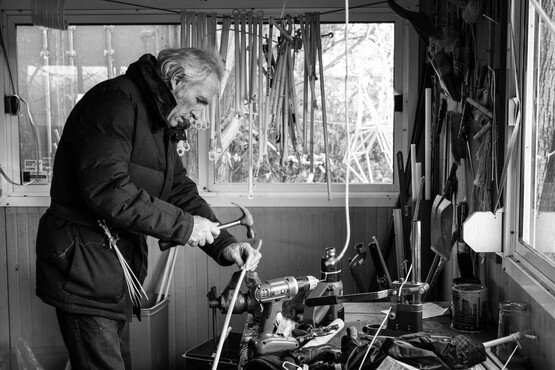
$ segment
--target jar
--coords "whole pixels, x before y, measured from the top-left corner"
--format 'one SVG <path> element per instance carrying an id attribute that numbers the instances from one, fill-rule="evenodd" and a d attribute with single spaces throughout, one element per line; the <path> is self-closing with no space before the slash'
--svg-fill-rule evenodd
<path id="1" fill-rule="evenodd" d="M 526 330 L 527 322 L 527 304 L 522 302 L 512 301 L 501 301 L 499 305 L 498 338 L 504 337 L 514 333 Z M 509 357 L 517 345 L 515 341 L 501 344 L 496 347 L 496 354 L 500 361 L 505 362 Z"/>

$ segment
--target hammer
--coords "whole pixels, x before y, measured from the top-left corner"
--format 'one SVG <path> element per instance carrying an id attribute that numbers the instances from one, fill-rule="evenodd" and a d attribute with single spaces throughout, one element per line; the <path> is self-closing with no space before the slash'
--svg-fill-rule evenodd
<path id="1" fill-rule="evenodd" d="M 219 229 L 223 229 L 231 227 L 237 225 L 244 225 L 247 229 L 247 236 L 249 239 L 254 238 L 255 234 L 252 228 L 253 223 L 253 219 L 251 213 L 244 207 L 238 204 L 231 202 L 236 206 L 242 211 L 242 216 L 238 219 L 218 226 Z"/>

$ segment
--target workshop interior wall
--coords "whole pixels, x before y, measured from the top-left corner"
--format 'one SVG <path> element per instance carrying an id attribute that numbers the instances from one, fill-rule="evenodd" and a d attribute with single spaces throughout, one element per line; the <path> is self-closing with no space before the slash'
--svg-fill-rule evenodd
<path id="1" fill-rule="evenodd" d="M 63 367 L 67 358 L 65 350 L 57 325 L 54 309 L 40 301 L 35 295 L 35 241 L 39 218 L 46 209 L 35 207 L 0 208 L 0 349 L 6 364 L 10 353 L 13 361 L 16 344 L 19 338 L 25 338 L 34 353 L 46 369 Z M 262 280 L 288 276 L 313 275 L 320 278 L 320 260 L 326 247 L 334 247 L 339 251 L 344 247 L 346 233 L 345 210 L 340 207 L 280 207 L 272 208 L 248 207 L 254 218 L 254 229 L 262 244 L 263 258 L 256 271 Z M 182 247 L 178 254 L 173 281 L 169 293 L 169 349 L 171 366 L 184 367 L 183 353 L 213 337 L 212 315 L 206 295 L 212 286 L 216 286 L 218 293 L 224 289 L 237 267 L 220 267 L 199 249 Z M 353 246 L 358 242 L 369 243 L 375 235 L 380 243 L 384 238 L 392 212 L 390 208 L 366 208 L 358 207 L 350 209 L 351 227 L 351 240 L 341 266 L 345 293 L 356 293 L 355 283 L 349 272 L 348 258 L 355 256 Z M 156 290 L 168 253 L 161 253 L 155 240 L 150 239 L 149 274 L 144 286 L 148 290 Z M 234 206 L 214 209 L 220 220 L 230 220 L 237 217 L 237 210 Z M 231 325 L 234 331 L 242 332 L 246 314 L 234 316 Z M 245 227 L 235 227 L 230 231 L 240 239 L 245 237 Z M 217 311 L 216 334 L 220 334 L 224 315 Z"/>

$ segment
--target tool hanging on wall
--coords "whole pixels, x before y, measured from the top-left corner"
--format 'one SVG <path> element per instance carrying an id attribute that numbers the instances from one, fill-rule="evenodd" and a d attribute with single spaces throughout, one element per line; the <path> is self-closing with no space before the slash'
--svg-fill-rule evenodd
<path id="1" fill-rule="evenodd" d="M 253 16 L 250 10 L 247 14 L 249 38 L 248 49 L 248 59 L 245 64 L 248 63 L 249 67 L 248 86 L 248 90 L 246 98 L 246 103 L 248 107 L 248 125 L 249 129 L 248 138 L 248 188 L 247 195 L 249 199 L 253 198 L 254 188 L 254 151 L 253 146 L 254 140 L 253 136 L 254 128 L 254 119 L 253 115 L 256 106 L 255 101 L 257 93 L 257 80 L 256 76 L 257 72 L 257 49 L 255 41 L 257 37 L 257 28 L 255 24 L 253 24 Z"/>
<path id="2" fill-rule="evenodd" d="M 453 229 L 453 206 L 451 200 L 456 188 L 456 176 L 457 164 L 453 162 L 450 172 L 445 184 L 443 194 L 436 196 L 432 205 L 431 216 L 430 238 L 431 248 L 434 252 L 435 256 L 426 279 L 426 281 L 430 286 L 430 290 L 424 296 L 425 299 L 435 285 L 447 261 L 450 260 L 453 244 L 450 237 Z"/>
<path id="3" fill-rule="evenodd" d="M 411 176 L 407 175 L 407 171 L 412 166 L 407 166 L 406 170 L 403 158 L 403 154 L 400 150 L 397 154 L 397 165 L 399 181 L 399 196 L 400 222 L 396 226 L 396 230 L 400 233 L 397 242 L 397 255 L 402 257 L 402 266 L 397 265 L 397 269 L 402 268 L 398 272 L 398 276 L 401 277 L 406 275 L 406 265 L 404 262 L 406 257 L 411 255 L 409 235 L 410 237 L 410 232 L 411 212 L 408 200 L 407 190 L 410 183 L 406 180 Z"/>
<path id="4" fill-rule="evenodd" d="M 456 174 L 456 179 L 457 183 L 456 190 L 453 194 L 453 202 L 454 206 L 453 219 L 453 223 L 452 244 L 456 246 L 457 252 L 457 262 L 461 279 L 470 281 L 474 281 L 474 273 L 470 249 L 464 241 L 462 230 L 462 225 L 468 215 L 467 169 L 466 167 L 467 155 L 465 139 L 461 131 L 461 126 L 465 125 L 465 108 L 461 115 L 454 112 L 450 112 L 449 118 L 451 130 L 451 150 L 454 162 L 457 163 Z"/>
<path id="5" fill-rule="evenodd" d="M 368 244 L 368 249 L 374 265 L 376 272 L 376 278 L 378 289 L 389 289 L 392 285 L 392 281 L 380 247 L 377 240 L 376 236 L 373 236 L 373 241 Z"/>
<path id="6" fill-rule="evenodd" d="M 460 59 L 456 63 L 466 66 L 462 82 L 461 107 L 461 113 L 450 112 L 451 142 L 451 152 L 454 160 L 458 165 L 456 173 L 457 181 L 457 186 L 454 199 L 455 210 L 454 215 L 454 224 L 453 241 L 457 248 L 457 262 L 462 282 L 475 282 L 475 277 L 473 263 L 473 255 L 469 247 L 465 242 L 462 227 L 465 220 L 473 210 L 470 206 L 469 185 L 473 183 L 474 172 L 469 142 L 470 124 L 470 105 L 467 99 L 473 91 L 475 62 L 474 57 L 474 48 L 469 26 L 465 22 L 460 37 Z M 472 176 L 471 181 L 467 180 L 468 175 Z"/>
<path id="7" fill-rule="evenodd" d="M 215 13 L 181 12 L 182 28 L 181 33 L 182 47 L 218 48 L 225 67 L 219 98 L 215 97 L 197 124 L 196 129 L 210 129 L 209 160 L 218 161 L 239 133 L 245 132 L 244 154 L 238 153 L 247 164 L 248 178 L 248 195 L 252 197 L 261 170 L 265 170 L 275 163 L 276 155 L 282 166 L 300 165 L 309 161 L 306 177 L 308 182 L 327 180 L 328 198 L 331 198 L 331 184 L 330 157 L 323 59 L 319 13 L 309 13 L 294 17 L 289 14 L 280 19 L 269 17 L 266 21 L 262 12 L 255 13 L 246 10 L 234 9 L 230 16 L 222 16 L 220 37 L 216 39 L 218 25 Z M 303 98 L 302 119 L 298 98 L 295 67 L 299 53 L 304 54 L 304 83 L 306 87 Z M 321 113 L 322 127 L 315 127 L 315 121 Z M 323 164 L 314 161 L 315 151 L 319 161 L 322 157 Z M 315 170 L 322 176 L 314 179 Z M 317 79 L 321 83 L 317 92 Z M 188 144 L 180 146 L 184 151 Z"/>
<path id="8" fill-rule="evenodd" d="M 367 257 L 367 249 L 363 243 L 359 242 L 354 247 L 356 254 L 349 262 L 349 266 L 351 274 L 355 282 L 358 292 L 362 293 L 368 291 L 368 286 L 365 275 L 363 272 L 365 266 L 365 262 Z"/>
<path id="9" fill-rule="evenodd" d="M 263 17 L 264 13 L 260 11 L 257 13 L 258 41 L 258 58 L 257 62 L 258 74 L 258 82 L 257 106 L 258 118 L 258 156 L 254 174 L 254 179 L 258 179 L 258 172 L 263 160 L 264 147 L 263 143 L 265 139 L 264 134 L 264 120 L 266 92 L 264 88 L 264 61 L 266 58 L 264 52 L 263 22 Z"/>
<path id="10" fill-rule="evenodd" d="M 180 13 L 181 21 L 181 47 L 188 48 L 192 47 L 207 50 L 216 48 L 217 26 L 217 17 L 215 13 L 207 14 L 208 13 L 183 11 Z M 200 118 L 195 123 L 193 127 L 199 130 L 205 130 L 210 128 L 210 144 L 209 159 L 213 160 L 217 149 L 216 138 L 216 126 L 219 126 L 219 93 L 210 102 L 208 108 L 201 111 Z M 191 149 L 187 136 L 185 139 L 178 142 L 177 147 L 178 156 L 182 156 Z"/>
<path id="11" fill-rule="evenodd" d="M 323 141 L 325 155 L 326 171 L 326 179 L 328 195 L 328 200 L 332 199 L 331 184 L 331 177 L 328 138 L 327 119 L 325 90 L 324 79 L 324 71 L 322 51 L 320 20 L 319 14 L 316 14 L 314 18 L 317 44 L 318 61 L 319 69 L 320 90 L 321 100 L 321 107 L 323 131 L 324 140 Z"/>

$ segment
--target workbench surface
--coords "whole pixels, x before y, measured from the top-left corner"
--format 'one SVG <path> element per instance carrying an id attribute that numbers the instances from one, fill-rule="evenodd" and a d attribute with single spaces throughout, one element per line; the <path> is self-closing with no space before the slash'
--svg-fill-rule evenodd
<path id="1" fill-rule="evenodd" d="M 366 324 L 381 324 L 385 316 L 384 311 L 387 311 L 392 304 L 389 302 L 376 302 L 354 303 L 344 303 L 345 313 L 345 329 L 332 339 L 332 343 L 340 346 L 341 338 L 345 333 L 346 328 L 353 325 L 360 331 Z M 444 315 L 427 318 L 423 320 L 423 332 L 427 333 L 431 335 L 440 336 L 454 337 L 458 335 L 464 335 L 470 338 L 474 342 L 479 343 L 483 343 L 497 338 L 497 331 L 495 326 L 490 324 L 482 331 L 473 333 L 457 331 L 451 327 L 451 311 L 448 309 Z M 519 370 L 528 369 L 523 359 L 515 355 L 507 368 L 511 370 Z M 451 302 L 436 302 L 437 305 L 445 308 L 449 308 Z M 485 369 L 480 364 L 471 369 Z"/>
<path id="2" fill-rule="evenodd" d="M 391 302 L 366 302 L 364 303 L 344 303 L 345 311 L 345 327 L 354 326 L 360 329 L 367 324 L 380 324 L 383 320 L 385 316 L 383 312 L 389 309 Z M 449 309 L 444 315 L 423 319 L 423 331 L 432 335 L 453 337 L 463 334 L 478 342 L 484 342 L 497 338 L 496 328 L 492 327 L 488 327 L 483 331 L 475 333 L 461 332 L 451 328 L 451 315 Z M 437 305 L 446 308 L 450 307 L 450 302 L 436 302 Z"/>

